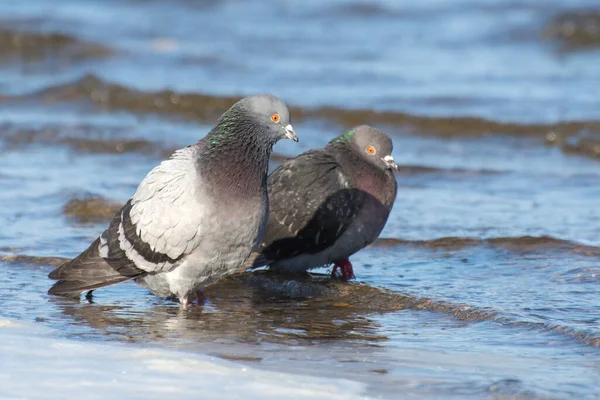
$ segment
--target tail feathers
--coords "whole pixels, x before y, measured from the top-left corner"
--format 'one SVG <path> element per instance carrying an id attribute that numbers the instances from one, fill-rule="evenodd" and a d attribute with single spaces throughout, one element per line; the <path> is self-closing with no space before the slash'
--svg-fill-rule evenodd
<path id="1" fill-rule="evenodd" d="M 71 296 L 78 296 L 83 293 L 103 287 L 131 279 L 130 277 L 125 277 L 121 276 L 120 278 L 115 278 L 111 280 L 84 281 L 78 280 L 59 280 L 49 289 L 48 294 L 54 295 Z"/>
<path id="2" fill-rule="evenodd" d="M 132 279 L 144 274 L 145 272 L 134 267 L 131 262 L 127 260 L 105 259 L 100 256 L 98 248 L 101 239 L 97 239 L 90 247 L 74 259 L 64 264 L 53 271 L 47 276 L 58 281 L 50 289 L 48 293 L 54 295 L 66 295 L 75 296 L 85 292 Z"/>

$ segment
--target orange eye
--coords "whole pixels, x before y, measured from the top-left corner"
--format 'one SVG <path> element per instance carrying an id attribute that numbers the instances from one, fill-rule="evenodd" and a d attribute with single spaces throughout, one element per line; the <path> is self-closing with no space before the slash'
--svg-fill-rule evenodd
<path id="1" fill-rule="evenodd" d="M 370 155 L 375 155 L 376 153 L 376 149 L 372 146 L 370 146 L 366 148 L 366 152 Z"/>
<path id="2" fill-rule="evenodd" d="M 275 123 L 277 123 L 280 121 L 280 117 L 279 114 L 276 113 L 271 116 L 271 120 Z"/>

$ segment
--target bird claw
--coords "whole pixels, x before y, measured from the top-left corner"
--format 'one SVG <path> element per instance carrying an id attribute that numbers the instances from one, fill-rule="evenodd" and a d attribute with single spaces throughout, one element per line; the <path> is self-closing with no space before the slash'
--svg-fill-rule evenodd
<path id="1" fill-rule="evenodd" d="M 182 310 L 186 310 L 193 307 L 197 306 L 201 306 L 206 302 L 206 298 L 203 292 L 201 291 L 197 291 L 195 292 L 196 298 L 196 305 L 192 300 L 191 302 L 189 297 L 188 297 L 180 299 L 180 307 Z"/>
<path id="2" fill-rule="evenodd" d="M 348 259 L 344 259 L 344 260 L 336 262 L 333 268 L 331 277 L 333 278 L 337 277 L 337 271 L 339 267 L 340 273 L 340 279 L 343 281 L 347 281 L 355 278 L 352 265 Z"/>

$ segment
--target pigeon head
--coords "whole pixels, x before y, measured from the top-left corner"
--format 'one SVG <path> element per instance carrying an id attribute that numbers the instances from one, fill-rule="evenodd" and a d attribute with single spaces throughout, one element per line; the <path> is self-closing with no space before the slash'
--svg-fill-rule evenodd
<path id="1" fill-rule="evenodd" d="M 289 110 L 283 101 L 272 95 L 263 94 L 243 98 L 231 106 L 226 112 L 222 114 L 214 128 L 203 138 L 197 143 L 196 150 L 197 165 L 203 172 L 205 179 L 211 180 L 212 186 L 240 194 L 254 192 L 261 193 L 264 188 L 260 182 L 266 181 L 269 159 L 274 145 L 279 139 L 288 138 L 299 141 L 290 123 Z"/>
<path id="2" fill-rule="evenodd" d="M 377 129 L 364 124 L 351 129 L 345 133 L 337 137 L 329 143 L 333 146 L 342 146 L 350 150 L 361 158 L 381 169 L 399 169 L 392 156 L 393 146 L 392 142 L 388 135 Z"/>
<path id="3" fill-rule="evenodd" d="M 222 116 L 227 119 L 228 114 L 235 114 L 243 113 L 255 123 L 262 127 L 261 134 L 267 136 L 262 138 L 270 142 L 274 143 L 283 138 L 288 138 L 297 142 L 298 138 L 295 133 L 291 124 L 291 120 L 289 111 L 285 103 L 280 99 L 275 96 L 266 94 L 260 94 L 247 97 L 242 99 L 233 105 L 229 111 Z"/>

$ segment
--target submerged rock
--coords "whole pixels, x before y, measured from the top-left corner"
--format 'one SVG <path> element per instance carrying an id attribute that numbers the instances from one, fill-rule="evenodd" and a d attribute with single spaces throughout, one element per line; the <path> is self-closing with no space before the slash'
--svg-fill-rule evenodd
<path id="1" fill-rule="evenodd" d="M 168 157 L 175 149 L 170 146 L 140 138 L 132 137 L 132 132 L 126 128 L 103 128 L 90 125 L 59 125 L 25 126 L 9 123 L 0 124 L 0 143 L 9 149 L 14 149 L 29 146 L 41 145 L 58 146 L 64 146 L 78 152 L 115 154 L 126 153 L 136 153 Z"/>
<path id="2" fill-rule="evenodd" d="M 100 196 L 94 195 L 84 195 L 70 199 L 63 208 L 64 215 L 74 219 L 79 223 L 98 222 L 109 221 L 123 205 L 118 202 L 106 199 Z"/>
<path id="3" fill-rule="evenodd" d="M 88 42 L 60 33 L 47 33 L 20 31 L 7 28 L 0 28 L 0 61 L 7 57 L 19 57 L 27 61 L 38 61 L 55 58 L 64 61 L 71 61 L 94 58 L 100 58 L 108 56 L 113 53 L 110 49 L 102 45 Z"/>
<path id="4" fill-rule="evenodd" d="M 8 255 L 0 256 L 0 261 L 7 263 L 17 263 L 33 265 L 59 266 L 70 259 L 59 257 L 52 257 L 36 256 L 20 255 Z"/>
<path id="5" fill-rule="evenodd" d="M 600 10 L 582 10 L 578 11 L 567 12 L 559 14 L 549 22 L 543 32 L 543 37 L 557 41 L 561 47 L 562 50 L 567 51 L 579 50 L 587 48 L 596 48 L 600 47 Z"/>
<path id="6" fill-rule="evenodd" d="M 49 103 L 75 101 L 90 101 L 102 109 L 117 110 L 124 110 L 137 113 L 149 113 L 182 117 L 203 122 L 214 122 L 218 116 L 240 98 L 233 96 L 216 96 L 197 93 L 180 93 L 169 90 L 155 91 L 144 91 L 106 81 L 94 75 L 86 75 L 81 79 L 51 87 L 39 92 L 21 96 L 7 97 L 4 101 L 11 102 L 32 99 L 39 99 Z M 369 109 L 346 109 L 335 107 L 307 108 L 300 107 L 289 107 L 295 121 L 316 120 L 332 122 L 341 127 L 349 127 L 361 124 L 368 124 L 392 128 L 400 128 L 411 133 L 447 137 L 483 136 L 493 134 L 523 135 L 543 138 L 547 133 L 558 129 L 565 134 L 574 134 L 585 128 L 600 132 L 600 121 L 568 121 L 555 124 L 526 124 L 494 121 L 478 117 L 433 117 L 416 115 L 394 111 L 380 111 Z"/>

